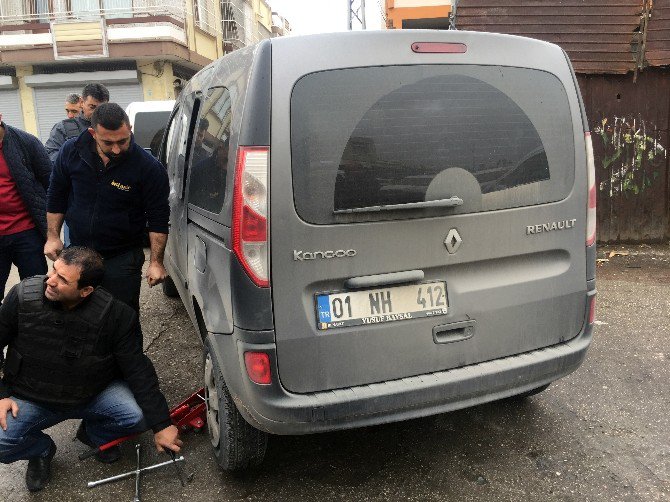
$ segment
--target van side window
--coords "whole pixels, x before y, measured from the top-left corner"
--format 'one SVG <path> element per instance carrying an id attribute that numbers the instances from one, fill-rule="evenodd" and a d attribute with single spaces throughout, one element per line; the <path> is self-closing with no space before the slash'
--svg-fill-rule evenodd
<path id="1" fill-rule="evenodd" d="M 175 161 L 174 190 L 178 195 L 179 199 L 183 199 L 185 192 L 185 180 L 187 176 L 189 152 L 193 143 L 193 135 L 194 127 L 200 104 L 200 99 L 198 99 L 194 93 L 186 97 L 185 101 L 181 109 L 180 127 L 178 133 L 178 139 L 175 139 Z"/>
<path id="2" fill-rule="evenodd" d="M 229 91 L 224 87 L 218 87 L 210 89 L 203 104 L 199 122 L 195 132 L 189 186 L 189 203 L 210 212 L 218 214 L 221 210 L 225 199 L 226 183 L 229 161 L 231 113 L 231 97 Z"/>

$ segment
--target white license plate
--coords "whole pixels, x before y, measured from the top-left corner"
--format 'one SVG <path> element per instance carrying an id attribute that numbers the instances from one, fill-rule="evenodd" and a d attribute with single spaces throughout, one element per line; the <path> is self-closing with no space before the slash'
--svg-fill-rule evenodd
<path id="1" fill-rule="evenodd" d="M 364 325 L 398 321 L 446 314 L 448 308 L 445 281 L 427 283 L 367 290 L 316 294 L 317 327 L 321 330 L 360 325 Z"/>

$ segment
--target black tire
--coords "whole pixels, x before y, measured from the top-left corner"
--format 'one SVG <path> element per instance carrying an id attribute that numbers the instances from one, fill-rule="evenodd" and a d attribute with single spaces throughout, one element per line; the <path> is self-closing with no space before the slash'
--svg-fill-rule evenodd
<path id="1" fill-rule="evenodd" d="M 267 446 L 268 434 L 253 427 L 242 417 L 234 403 L 223 378 L 217 362 L 210 354 L 208 344 L 205 343 L 204 363 L 205 383 L 205 390 L 207 402 L 207 417 L 208 431 L 218 464 L 226 472 L 240 471 L 260 465 L 264 458 Z"/>
<path id="2" fill-rule="evenodd" d="M 165 279 L 162 284 L 162 290 L 165 296 L 170 297 L 177 297 L 179 294 L 177 289 L 172 279 L 168 275 Z"/>
<path id="3" fill-rule="evenodd" d="M 552 383 L 550 383 L 543 385 L 534 389 L 512 396 L 507 399 L 514 401 L 520 401 L 524 400 L 529 397 L 533 396 L 542 392 L 546 390 Z"/>

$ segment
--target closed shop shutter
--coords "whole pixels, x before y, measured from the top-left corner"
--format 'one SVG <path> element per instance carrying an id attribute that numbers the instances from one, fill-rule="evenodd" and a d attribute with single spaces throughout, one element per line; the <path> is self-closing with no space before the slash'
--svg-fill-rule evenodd
<path id="1" fill-rule="evenodd" d="M 18 90 L 14 89 L 4 89 L 0 91 L 0 115 L 2 113 L 3 121 L 10 125 L 20 129 L 24 128 L 23 116 L 19 96 Z"/>
<path id="2" fill-rule="evenodd" d="M 69 93 L 80 93 L 82 88 L 62 87 L 55 88 L 38 88 L 34 89 L 35 105 L 37 111 L 38 133 L 39 139 L 44 143 L 48 138 L 53 125 L 68 117 L 66 117 L 64 108 L 65 98 Z"/>
<path id="3" fill-rule="evenodd" d="M 39 137 L 42 142 L 46 142 L 54 124 L 66 118 L 64 107 L 65 97 L 70 93 L 75 92 L 80 93 L 83 85 L 79 88 L 63 87 L 35 88 L 35 102 L 36 102 Z M 110 93 L 110 101 L 118 103 L 124 110 L 130 102 L 137 101 L 143 101 L 143 93 L 139 83 L 128 84 L 108 85 L 107 87 Z"/>

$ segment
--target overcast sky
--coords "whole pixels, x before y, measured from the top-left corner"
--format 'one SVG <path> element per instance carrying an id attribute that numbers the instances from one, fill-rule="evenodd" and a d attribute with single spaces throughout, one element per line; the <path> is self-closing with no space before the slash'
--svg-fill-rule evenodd
<path id="1" fill-rule="evenodd" d="M 344 31 L 348 30 L 347 21 L 348 0 L 268 0 L 273 10 L 284 16 L 288 21 L 291 27 L 292 34 L 299 35 L 339 31 Z M 385 0 L 365 0 L 366 6 L 366 21 L 367 29 L 382 29 L 382 11 Z M 353 23 L 354 29 L 360 29 L 360 23 L 354 18 Z M 354 2 L 355 7 L 360 6 L 360 0 Z"/>

